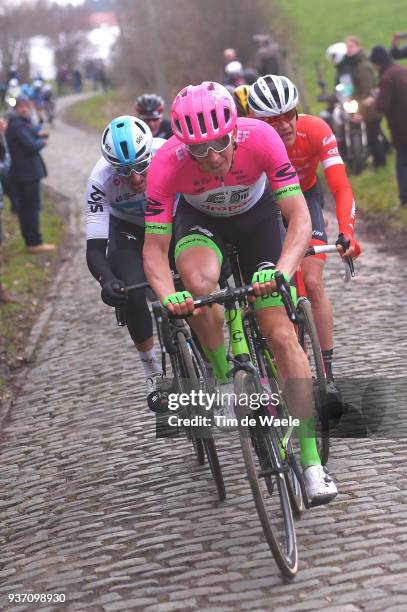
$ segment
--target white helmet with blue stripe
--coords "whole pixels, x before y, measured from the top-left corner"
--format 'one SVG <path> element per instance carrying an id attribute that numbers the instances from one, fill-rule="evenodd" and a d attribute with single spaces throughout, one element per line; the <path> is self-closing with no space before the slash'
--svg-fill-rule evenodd
<path id="1" fill-rule="evenodd" d="M 140 119 L 132 116 L 119 116 L 111 121 L 104 130 L 101 141 L 101 151 L 103 156 L 109 164 L 116 168 L 121 168 L 134 165 L 143 162 L 147 167 L 151 160 L 152 156 L 153 137 L 150 129 L 146 123 Z"/>

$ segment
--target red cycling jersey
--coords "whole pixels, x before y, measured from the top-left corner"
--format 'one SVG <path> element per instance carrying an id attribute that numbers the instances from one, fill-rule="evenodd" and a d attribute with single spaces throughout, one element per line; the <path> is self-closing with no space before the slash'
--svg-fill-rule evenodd
<path id="1" fill-rule="evenodd" d="M 355 205 L 352 189 L 348 179 L 343 161 L 339 153 L 336 138 L 329 126 L 321 118 L 309 115 L 300 114 L 296 124 L 296 139 L 294 145 L 286 148 L 290 160 L 297 172 L 300 182 L 301 189 L 304 193 L 313 187 L 317 180 L 317 168 L 321 161 L 327 181 L 336 203 L 336 214 L 340 232 L 352 237 L 354 233 Z"/>

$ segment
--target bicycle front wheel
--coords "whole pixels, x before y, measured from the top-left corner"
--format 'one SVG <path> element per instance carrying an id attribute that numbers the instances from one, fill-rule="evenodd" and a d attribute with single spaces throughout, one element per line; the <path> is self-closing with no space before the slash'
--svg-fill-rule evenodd
<path id="1" fill-rule="evenodd" d="M 260 423 L 260 414 L 249 412 L 250 417 L 256 419 L 256 425 L 249 427 L 239 426 L 239 434 L 244 462 L 258 515 L 268 544 L 276 562 L 284 576 L 291 579 L 295 576 L 298 568 L 298 556 L 294 524 L 289 496 L 285 478 L 285 473 L 288 468 L 281 460 L 278 448 L 278 443 L 272 428 Z M 239 422 L 248 413 L 247 409 L 251 395 L 258 392 L 258 386 L 253 375 L 243 370 L 237 370 L 234 379 L 235 392 L 237 397 L 236 412 Z"/>
<path id="2" fill-rule="evenodd" d="M 187 433 L 188 438 L 190 438 L 194 446 L 198 462 L 202 465 L 205 461 L 205 453 L 216 486 L 219 500 L 224 501 L 226 497 L 226 492 L 222 473 L 215 443 L 211 432 L 209 428 L 205 428 L 200 437 L 199 432 L 199 428 L 189 427 Z M 194 389 L 199 390 L 202 385 L 200 378 L 203 366 L 197 347 L 194 345 L 190 347 L 183 332 L 178 332 L 177 337 L 177 342 L 181 374 L 181 383 L 184 392 L 189 392 Z M 197 414 L 201 414 L 198 408 Z"/>

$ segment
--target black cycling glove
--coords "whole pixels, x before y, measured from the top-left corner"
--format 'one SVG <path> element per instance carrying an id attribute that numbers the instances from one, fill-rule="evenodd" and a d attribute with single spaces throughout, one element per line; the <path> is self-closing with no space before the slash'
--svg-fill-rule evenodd
<path id="1" fill-rule="evenodd" d="M 128 297 L 125 285 L 121 280 L 115 278 L 111 278 L 103 283 L 101 293 L 101 297 L 104 303 L 108 305 L 113 307 L 122 305 L 127 303 Z"/>

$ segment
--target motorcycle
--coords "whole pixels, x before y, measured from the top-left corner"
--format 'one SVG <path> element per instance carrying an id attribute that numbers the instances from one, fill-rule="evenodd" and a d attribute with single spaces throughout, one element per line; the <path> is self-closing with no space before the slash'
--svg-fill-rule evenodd
<path id="1" fill-rule="evenodd" d="M 340 75 L 338 83 L 333 94 L 327 93 L 327 85 L 322 76 L 320 65 L 316 63 L 318 82 L 321 92 L 317 97 L 317 101 L 327 103 L 327 108 L 319 114 L 330 126 L 337 139 L 339 153 L 349 166 L 350 171 L 354 174 L 360 174 L 365 166 L 368 155 L 368 144 L 366 124 L 360 112 L 358 101 L 352 98 L 352 86 L 350 75 L 346 74 Z"/>

